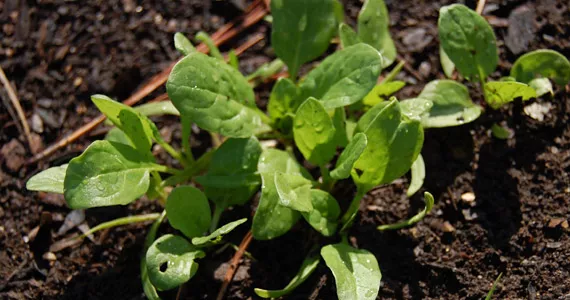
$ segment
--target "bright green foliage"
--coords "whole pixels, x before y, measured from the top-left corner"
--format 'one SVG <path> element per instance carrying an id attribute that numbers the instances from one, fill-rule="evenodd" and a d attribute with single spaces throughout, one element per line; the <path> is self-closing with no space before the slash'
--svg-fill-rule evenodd
<path id="1" fill-rule="evenodd" d="M 423 184 L 426 175 L 424 159 L 420 153 L 417 158 L 412 165 L 411 170 L 411 182 L 407 192 L 407 196 L 410 197 L 414 194 L 420 189 Z"/>
<path id="2" fill-rule="evenodd" d="M 198 263 L 195 262 L 195 259 L 204 257 L 205 253 L 197 248 L 181 237 L 169 234 L 161 237 L 152 244 L 146 253 L 146 260 L 148 275 L 151 282 L 156 289 L 161 290 L 169 290 L 177 287 L 192 278 L 198 269 Z"/>
<path id="3" fill-rule="evenodd" d="M 213 40 L 212 39 L 208 34 L 202 31 L 201 31 L 196 34 L 196 39 L 202 42 L 207 46 L 209 50 L 210 56 L 219 60 L 224 61 L 224 58 L 220 51 Z"/>
<path id="4" fill-rule="evenodd" d="M 197 50 L 195 48 L 189 40 L 183 33 L 177 32 L 174 36 L 174 45 L 176 49 L 177 50 L 184 55 L 187 55 Z"/>
<path id="5" fill-rule="evenodd" d="M 273 22 L 271 38 L 273 47 L 277 56 L 286 63 L 292 78 L 296 77 L 300 66 L 305 63 L 320 56 L 328 47 L 331 39 L 334 35 L 337 24 L 335 13 L 335 0 L 314 0 L 310 1 L 300 0 L 276 0 L 271 2 L 271 10 L 273 18 Z"/>
<path id="6" fill-rule="evenodd" d="M 553 95 L 554 93 L 552 84 L 548 78 L 536 78 L 531 80 L 528 84 L 531 87 L 536 91 L 537 97 L 544 96 L 542 95 L 548 94 Z"/>
<path id="7" fill-rule="evenodd" d="M 112 127 L 109 131 L 105 136 L 105 140 L 112 142 L 119 143 L 135 148 L 132 142 L 126 134 L 120 129 L 116 127 Z"/>
<path id="8" fill-rule="evenodd" d="M 345 147 L 349 142 L 349 136 L 346 127 L 347 122 L 345 109 L 342 107 L 337 107 L 334 111 L 332 118 L 335 130 L 335 135 L 334 140 L 336 146 Z"/>
<path id="9" fill-rule="evenodd" d="M 168 94 L 173 103 L 182 115 L 192 120 L 203 129 L 231 137 L 248 137 L 252 135 L 270 129 L 263 122 L 264 115 L 255 108 L 253 90 L 246 80 L 237 70 L 217 59 L 195 52 L 180 60 L 174 67 L 169 77 L 166 85 Z"/>
<path id="10" fill-rule="evenodd" d="M 390 23 L 390 19 L 384 0 L 366 0 L 358 16 L 358 35 L 361 41 L 370 45 L 380 51 L 384 59 L 383 66 L 386 67 L 392 64 L 396 57 L 396 49 L 388 28 Z"/>
<path id="11" fill-rule="evenodd" d="M 298 90 L 296 85 L 288 78 L 279 78 L 273 87 L 270 96 L 267 108 L 268 113 L 272 121 L 274 127 L 278 128 L 281 130 L 286 131 L 291 129 L 292 117 L 301 103 L 298 103 Z"/>
<path id="12" fill-rule="evenodd" d="M 275 177 L 274 181 L 279 197 L 279 204 L 300 212 L 309 212 L 313 210 L 310 192 L 312 185 L 311 181 L 301 175 L 295 174 L 290 174 L 279 172 L 275 172 Z"/>
<path id="13" fill-rule="evenodd" d="M 64 194 L 64 181 L 67 168 L 69 164 L 63 164 L 63 165 L 47 169 L 33 176 L 27 181 L 26 186 L 27 189 L 33 191 L 39 191 L 56 193 L 60 194 Z"/>
<path id="14" fill-rule="evenodd" d="M 375 85 L 381 70 L 382 64 L 382 58 L 379 52 L 372 47 L 366 44 L 360 43 L 336 52 L 328 57 L 306 76 L 304 80 L 300 85 L 301 93 L 300 97 L 304 100 L 310 97 L 314 97 L 323 103 L 324 107 L 328 109 L 345 106 L 352 104 L 363 99 Z"/>
<path id="15" fill-rule="evenodd" d="M 338 224 L 338 220 L 341 211 L 337 201 L 333 196 L 326 192 L 321 190 L 311 189 L 310 194 L 313 211 L 307 212 L 302 212 L 302 215 L 307 222 L 316 230 L 325 236 L 332 236 L 335 232 Z"/>
<path id="16" fill-rule="evenodd" d="M 495 124 L 492 125 L 491 129 L 493 136 L 499 139 L 508 139 L 510 136 L 510 132 L 508 129 L 501 126 L 495 123 Z"/>
<path id="17" fill-rule="evenodd" d="M 234 68 L 235 69 L 239 71 L 239 60 L 237 55 L 234 49 L 231 49 L 228 53 L 228 64 Z"/>
<path id="18" fill-rule="evenodd" d="M 383 102 L 375 106 L 362 116 L 357 125 L 356 132 L 362 132 L 368 137 L 368 145 L 356 163 L 354 167 L 362 173 L 353 172 L 353 179 L 361 191 L 368 191 L 377 185 L 389 183 L 407 172 L 419 154 L 423 143 L 423 130 L 419 121 L 410 119 L 401 114 L 398 101 L 394 99 L 390 102 Z"/>
<path id="19" fill-rule="evenodd" d="M 180 113 L 172 103 L 171 101 L 161 101 L 159 102 L 153 102 L 147 103 L 134 107 L 134 110 L 140 113 L 145 116 L 166 115 L 171 115 L 180 116 Z"/>
<path id="20" fill-rule="evenodd" d="M 439 36 L 441 42 L 441 46 L 450 59 L 455 65 L 458 70 L 464 77 L 471 78 L 479 78 L 483 79 L 495 71 L 498 63 L 498 57 L 496 43 L 496 39 L 492 28 L 483 17 L 479 15 L 474 11 L 463 5 L 459 4 L 453 4 L 441 8 L 438 22 Z"/>
<path id="21" fill-rule="evenodd" d="M 160 170 L 159 166 L 152 163 L 149 159 L 138 152 L 133 148 L 123 144 L 105 141 L 95 141 L 82 154 L 69 162 L 64 181 L 64 195 L 67 203 L 73 209 L 96 207 L 123 204 L 128 204 L 141 196 L 149 189 L 149 172 L 153 170 Z"/>
<path id="22" fill-rule="evenodd" d="M 342 47 L 345 48 L 362 42 L 358 36 L 358 34 L 348 25 L 342 22 L 339 26 L 338 32 Z"/>
<path id="23" fill-rule="evenodd" d="M 368 141 L 367 136 L 363 133 L 357 133 L 341 154 L 338 159 L 335 168 L 330 174 L 333 179 L 344 179 L 349 177 L 355 163 L 367 147 Z"/>
<path id="24" fill-rule="evenodd" d="M 377 229 L 381 231 L 386 230 L 392 230 L 399 229 L 410 226 L 420 221 L 430 212 L 433 207 L 434 203 L 434 198 L 429 192 L 425 192 L 424 197 L 426 204 L 425 209 L 420 212 L 409 219 L 404 221 L 393 224 L 383 225 L 377 227 Z"/>
<path id="25" fill-rule="evenodd" d="M 441 64 L 445 75 L 449 78 L 453 77 L 453 72 L 455 69 L 455 65 L 448 56 L 440 45 L 439 49 L 440 59 Z"/>
<path id="26" fill-rule="evenodd" d="M 211 210 L 207 198 L 201 191 L 194 187 L 190 186 L 180 186 L 173 189 L 168 197 L 165 208 L 166 210 L 168 221 L 172 227 L 181 231 L 187 237 L 192 238 L 202 236 L 209 228 L 211 220 Z"/>
<path id="27" fill-rule="evenodd" d="M 302 175 L 309 179 L 305 171 L 289 153 L 275 149 L 267 149 L 262 154 L 259 160 L 258 167 L 258 171 L 261 175 L 262 179 L 262 191 L 260 201 L 254 217 L 252 229 L 253 237 L 259 240 L 268 240 L 279 236 L 285 233 L 297 222 L 300 217 L 300 213 L 287 207 L 283 206 L 279 204 L 280 199 L 275 184 L 275 173 L 279 172 L 296 175 Z"/>
<path id="28" fill-rule="evenodd" d="M 536 98 L 536 91 L 531 87 L 523 83 L 518 82 L 506 81 L 494 81 L 485 83 L 485 87 L 486 100 L 492 109 L 497 109 L 506 104 L 513 101 L 515 99 L 520 97 L 524 101 L 528 100 L 532 98 Z"/>
<path id="29" fill-rule="evenodd" d="M 336 285 L 338 298 L 344 300 L 375 300 L 379 290 L 381 278 L 381 273 L 376 259 L 374 255 L 366 250 L 353 248 L 345 244 L 334 244 L 325 246 L 321 250 L 321 255 L 334 276 Z"/>
<path id="30" fill-rule="evenodd" d="M 421 120 L 424 115 L 428 113 L 433 106 L 433 102 L 431 100 L 420 98 L 410 98 L 412 99 L 407 99 L 400 102 L 400 107 L 402 114 L 413 120 Z"/>
<path id="31" fill-rule="evenodd" d="M 567 85 L 570 81 L 570 63 L 565 56 L 553 50 L 543 49 L 530 52 L 523 55 L 516 60 L 511 70 L 510 75 L 520 82 L 524 83 L 528 83 L 539 75 L 551 79 L 560 85 Z"/>
<path id="32" fill-rule="evenodd" d="M 363 100 L 363 104 L 370 106 L 373 106 L 381 102 L 385 101 L 388 96 L 390 96 L 398 91 L 406 85 L 406 83 L 402 81 L 390 81 L 386 82 L 383 82 L 375 86 L 370 92 Z"/>
<path id="33" fill-rule="evenodd" d="M 305 158 L 310 162 L 319 166 L 331 160 L 336 152 L 335 133 L 335 129 L 332 118 L 327 112 L 321 102 L 313 98 L 308 98 L 298 109 L 294 119 L 293 131 L 295 143 Z"/>
<path id="34" fill-rule="evenodd" d="M 213 232 L 207 236 L 200 237 L 196 237 L 192 238 L 192 244 L 198 246 L 214 245 L 220 242 L 224 235 L 230 232 L 240 225 L 246 222 L 248 218 L 244 218 L 229 223 L 217 229 Z"/>
<path id="35" fill-rule="evenodd" d="M 267 290 L 255 288 L 255 292 L 259 297 L 266 298 L 278 298 L 286 295 L 290 293 L 298 286 L 306 280 L 316 269 L 320 260 L 319 256 L 316 255 L 307 257 L 303 262 L 297 274 L 293 277 L 288 285 L 284 288 L 280 290 Z"/>

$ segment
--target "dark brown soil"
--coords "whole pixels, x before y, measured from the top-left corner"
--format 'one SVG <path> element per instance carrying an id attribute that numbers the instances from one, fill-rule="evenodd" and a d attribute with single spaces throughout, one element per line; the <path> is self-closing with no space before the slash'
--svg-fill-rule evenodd
<path id="1" fill-rule="evenodd" d="M 570 213 L 570 99 L 568 87 L 558 87 L 554 97 L 532 101 L 552 103 L 553 108 L 542 122 L 526 116 L 520 102 L 499 111 L 488 110 L 477 121 L 460 127 L 427 130 L 422 153 L 426 162 L 427 178 L 423 189 L 435 194 L 437 202 L 432 212 L 413 228 L 379 233 L 375 226 L 408 218 L 424 207 L 420 193 L 409 200 L 405 194 L 409 180 L 405 178 L 370 192 L 361 206 L 361 213 L 349 236 L 353 244 L 373 252 L 378 259 L 383 276 L 379 299 L 482 299 L 499 273 L 504 273 L 495 295 L 497 299 L 570 299 L 570 241 L 568 225 Z M 84 2 L 7 0 L 0 2 L 0 65 L 15 85 L 26 115 L 34 120 L 38 146 L 51 144 L 98 114 L 87 96 L 101 92 L 120 99 L 128 97 L 138 86 L 178 57 L 173 47 L 172 36 L 176 30 L 192 35 L 200 29 L 210 33 L 241 13 L 230 1 L 89 1 Z M 31 153 L 4 103 L 0 108 L 0 244 L 0 299 L 143 299 L 138 264 L 147 224 L 121 227 L 95 235 L 95 242 L 85 240 L 82 244 L 55 253 L 55 261 L 44 255 L 53 243 L 63 238 L 56 233 L 69 212 L 60 196 L 25 191 L 26 179 L 39 170 L 66 162 L 101 134 L 94 133 L 37 165 L 22 164 Z M 521 1 L 515 0 L 486 1 L 499 42 L 502 63 L 494 79 L 508 74 L 508 68 L 518 55 L 512 51 L 552 48 L 570 57 L 570 5 L 562 0 Z M 392 21 L 391 30 L 399 52 L 413 70 L 401 74 L 410 84 L 397 95 L 401 98 L 414 97 L 426 82 L 443 76 L 440 70 L 436 26 L 439 7 L 452 1 L 387 1 Z M 256 260 L 245 259 L 227 293 L 227 299 L 254 299 L 253 287 L 280 288 L 288 282 L 314 244 L 327 242 L 301 221 L 289 234 L 269 242 L 253 241 L 248 249 Z M 233 255 L 232 249 L 202 259 L 199 273 L 183 288 L 182 299 L 213 299 L 219 291 L 222 267 Z M 334 278 L 323 264 L 289 299 L 335 299 Z M 160 211 L 159 205 L 143 199 L 128 206 L 86 210 L 86 221 L 91 226 L 124 215 Z M 263 43 L 244 53 L 241 59 L 242 70 L 248 73 L 273 56 L 268 44 Z M 516 36 L 529 42 L 522 45 L 504 44 L 516 21 L 527 24 L 530 29 Z M 505 141 L 490 136 L 490 125 L 501 122 L 514 130 L 514 137 Z M 269 32 L 267 24 L 260 24 L 231 41 L 223 50 L 237 46 L 254 31 Z M 222 223 L 250 214 L 252 206 L 232 210 L 224 214 Z M 341 182 L 335 196 L 343 203 L 352 198 L 350 185 Z M 176 139 L 178 132 L 174 119 L 165 117 L 156 119 Z M 344 1 L 352 26 L 360 6 L 360 1 Z M 532 16 L 521 21 L 510 14 L 520 10 L 527 4 Z M 228 237 L 237 245 L 247 230 L 245 225 Z M 470 192 L 477 196 L 473 202 L 463 201 L 461 195 Z M 261 86 L 259 95 L 266 95 L 270 86 Z M 477 88 L 473 87 L 473 99 L 480 101 Z M 477 2 L 472 0 L 465 3 L 473 8 Z M 164 298 L 174 298 L 175 293 L 167 293 Z"/>

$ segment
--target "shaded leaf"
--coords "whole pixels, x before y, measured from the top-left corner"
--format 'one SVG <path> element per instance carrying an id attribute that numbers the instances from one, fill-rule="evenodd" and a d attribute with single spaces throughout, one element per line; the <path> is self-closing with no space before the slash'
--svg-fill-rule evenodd
<path id="1" fill-rule="evenodd" d="M 348 25 L 342 22 L 339 26 L 338 33 L 339 31 L 339 37 L 341 42 L 342 48 L 346 48 L 348 47 L 362 42 L 358 36 L 358 34 Z"/>
<path id="2" fill-rule="evenodd" d="M 531 80 L 528 84 L 528 85 L 534 89 L 538 97 L 548 94 L 552 95 L 554 94 L 553 87 L 549 79 L 547 78 L 536 78 Z"/>
<path id="3" fill-rule="evenodd" d="M 412 165 L 411 170 L 411 182 L 407 192 L 407 196 L 410 197 L 416 193 L 422 186 L 426 175 L 425 168 L 425 164 L 423 158 L 420 153 L 417 158 Z"/>
<path id="4" fill-rule="evenodd" d="M 321 190 L 311 189 L 310 194 L 313 211 L 307 212 L 302 212 L 302 215 L 307 222 L 316 230 L 325 236 L 333 236 L 338 225 L 338 220 L 341 211 L 338 203 L 334 197 L 327 192 Z"/>
<path id="5" fill-rule="evenodd" d="M 516 60 L 511 69 L 510 75 L 516 78 L 518 82 L 528 83 L 538 75 L 551 79 L 560 85 L 567 85 L 570 81 L 570 63 L 565 56 L 553 50 L 545 49 L 530 52 L 523 55 Z"/>
<path id="6" fill-rule="evenodd" d="M 26 189 L 33 191 L 39 191 L 55 193 L 62 194 L 64 193 L 64 181 L 67 168 L 69 164 L 64 164 L 59 166 L 46 169 L 35 175 L 30 178 L 26 183 Z"/>
<path id="7" fill-rule="evenodd" d="M 407 84 L 402 81 L 390 81 L 386 82 L 383 82 L 377 85 L 364 97 L 363 101 L 364 105 L 373 106 L 381 102 L 386 100 L 385 98 L 395 93 L 405 86 Z"/>
<path id="8" fill-rule="evenodd" d="M 507 139 L 509 138 L 511 134 L 509 130 L 495 123 L 495 124 L 492 125 L 491 129 L 493 136 L 499 139 Z"/>
<path id="9" fill-rule="evenodd" d="M 383 58 L 383 67 L 387 67 L 393 63 L 396 57 L 396 49 L 388 28 L 390 23 L 390 18 L 385 4 L 383 0 L 366 0 L 358 16 L 358 35 L 361 41 L 370 45 L 379 50 Z"/>
<path id="10" fill-rule="evenodd" d="M 523 83 L 518 82 L 504 81 L 493 81 L 485 83 L 485 92 L 486 96 L 485 98 L 487 102 L 493 109 L 497 109 L 506 104 L 513 101 L 517 98 L 522 98 L 523 102 L 532 98 L 536 98 L 536 91 L 531 87 Z"/>
<path id="11" fill-rule="evenodd" d="M 208 48 L 210 56 L 219 60 L 225 62 L 224 58 L 217 46 L 213 40 L 207 33 L 203 31 L 199 31 L 196 35 L 195 38 L 200 41 L 204 43 Z"/>
<path id="12" fill-rule="evenodd" d="M 420 212 L 409 219 L 404 221 L 393 224 L 381 225 L 376 228 L 381 231 L 384 230 L 394 230 L 399 229 L 410 226 L 420 221 L 430 212 L 433 207 L 434 203 L 434 198 L 429 192 L 425 192 L 424 197 L 426 204 L 425 209 Z"/>
<path id="13" fill-rule="evenodd" d="M 355 163 L 366 148 L 368 143 L 367 136 L 363 133 L 357 133 L 338 158 L 335 169 L 331 171 L 330 176 L 334 179 L 344 179 L 349 177 Z"/>
<path id="14" fill-rule="evenodd" d="M 176 108 L 171 101 L 162 101 L 158 102 L 153 102 L 147 103 L 134 107 L 134 110 L 140 113 L 145 116 L 171 115 L 180 116 L 179 112 Z"/>
<path id="15" fill-rule="evenodd" d="M 194 187 L 190 186 L 180 186 L 173 189 L 167 199 L 165 208 L 170 225 L 174 228 L 181 231 L 186 236 L 190 238 L 199 237 L 203 235 L 209 228 L 211 220 L 211 210 L 207 198 L 201 191 Z"/>
<path id="16" fill-rule="evenodd" d="M 256 288 L 254 290 L 256 294 L 260 297 L 265 298 L 276 298 L 284 296 L 290 293 L 298 286 L 306 280 L 316 269 L 320 260 L 319 255 L 307 257 L 303 262 L 297 274 L 293 277 L 288 285 L 284 288 L 280 290 L 268 290 Z"/>
<path id="17" fill-rule="evenodd" d="M 316 165 L 320 165 L 324 164 L 332 159 L 336 152 L 335 135 L 335 128 L 331 118 L 320 101 L 313 98 L 308 98 L 299 108 L 295 116 L 293 130 L 295 143 L 305 158 L 310 162 Z"/>
<path id="18" fill-rule="evenodd" d="M 279 78 L 273 87 L 269 99 L 267 110 L 274 126 L 281 130 L 286 131 L 291 131 L 292 117 L 301 103 L 298 103 L 298 90 L 296 85 L 288 78 Z"/>
<path id="19" fill-rule="evenodd" d="M 198 246 L 202 246 L 211 244 L 215 244 L 221 241 L 224 235 L 230 232 L 240 225 L 246 222 L 248 218 L 242 218 L 244 219 L 237 220 L 229 223 L 217 229 L 213 232 L 207 236 L 201 237 L 196 237 L 192 238 L 192 244 Z"/>
<path id="20" fill-rule="evenodd" d="M 274 182 L 279 196 L 279 204 L 297 211 L 304 212 L 310 212 L 313 208 L 311 202 L 310 190 L 312 186 L 311 181 L 298 174 L 288 174 L 280 172 L 275 172 Z"/>
<path id="21" fill-rule="evenodd" d="M 333 123 L 335 130 L 334 143 L 336 146 L 345 147 L 348 143 L 349 137 L 347 133 L 346 124 L 347 120 L 346 119 L 346 113 L 344 107 L 335 108 L 332 118 Z"/>

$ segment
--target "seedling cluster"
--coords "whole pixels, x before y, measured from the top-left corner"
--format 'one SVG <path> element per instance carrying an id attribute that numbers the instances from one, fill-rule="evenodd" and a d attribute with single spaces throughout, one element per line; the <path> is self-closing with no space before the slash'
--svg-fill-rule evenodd
<path id="1" fill-rule="evenodd" d="M 382 276 L 377 260 L 368 250 L 351 247 L 347 236 L 363 196 L 376 186 L 390 183 L 411 170 L 412 178 L 408 192 L 410 196 L 421 188 L 426 172 L 421 154 L 425 128 L 455 126 L 474 121 L 484 110 L 471 100 L 467 88 L 456 80 L 431 81 L 416 98 L 399 101 L 391 96 L 406 84 L 394 79 L 403 65 L 402 61 L 379 82 L 380 73 L 396 61 L 396 50 L 388 29 L 389 15 L 383 0 L 366 0 L 358 17 L 357 31 L 343 23 L 343 8 L 337 0 L 272 0 L 272 44 L 278 59 L 246 78 L 238 70 L 237 57 L 230 52 L 228 64 L 206 34 L 201 32 L 195 37 L 209 46 L 210 55 L 202 54 L 181 34 L 175 34 L 175 46 L 184 56 L 173 68 L 166 85 L 171 102 L 147 104 L 131 108 L 102 95 L 92 95 L 92 101 L 114 127 L 104 140 L 94 142 L 80 155 L 66 164 L 43 171 L 28 181 L 27 189 L 63 194 L 70 208 L 77 209 L 128 204 L 144 195 L 165 204 L 163 214 L 153 214 L 154 223 L 148 233 L 141 265 L 141 275 L 146 297 L 159 300 L 158 291 L 173 289 L 191 279 L 198 270 L 198 261 L 222 241 L 224 235 L 246 222 L 245 218 L 219 226 L 220 215 L 230 206 L 243 205 L 259 192 L 261 197 L 250 226 L 255 240 L 274 239 L 286 233 L 301 219 L 325 237 L 337 237 L 337 243 L 318 246 L 321 254 L 309 253 L 291 283 L 281 290 L 254 289 L 263 298 L 280 297 L 291 292 L 315 270 L 322 258 L 334 275 L 339 299 L 376 299 Z M 439 23 L 443 69 L 450 76 L 455 68 L 464 79 L 480 81 L 486 103 L 494 109 L 520 98 L 527 100 L 553 91 L 550 79 L 561 85 L 570 82 L 570 62 L 556 51 L 540 50 L 523 55 L 514 64 L 509 78 L 486 81 L 496 68 L 498 59 L 494 33 L 485 19 L 463 5 L 452 5 L 441 8 Z M 165 141 L 149 116 L 166 113 L 180 116 L 182 131 L 182 149 L 176 149 Z M 266 77 L 280 70 L 285 64 L 290 75 L 277 80 L 270 94 L 266 113 L 257 107 L 251 81 L 257 77 Z M 210 133 L 219 144 L 198 158 L 194 158 L 190 144 L 192 123 Z M 316 67 L 303 76 L 298 76 L 302 65 L 321 56 L 338 33 L 342 49 L 328 56 Z M 338 180 L 351 178 L 358 190 L 352 200 L 336 199 L 332 192 Z M 425 192 L 426 208 L 409 220 L 380 226 L 379 230 L 403 228 L 419 221 L 433 208 L 434 198 Z M 178 162 L 179 168 L 159 164 L 150 150 L 156 143 Z M 158 228 L 164 217 L 178 233 L 156 237 Z M 303 160 L 321 171 L 317 179 L 304 166 Z"/>

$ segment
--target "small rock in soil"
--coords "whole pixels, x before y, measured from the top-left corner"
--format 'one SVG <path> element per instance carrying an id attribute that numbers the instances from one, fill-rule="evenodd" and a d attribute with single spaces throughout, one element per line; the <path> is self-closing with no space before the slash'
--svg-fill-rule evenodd
<path id="1" fill-rule="evenodd" d="M 44 259 L 49 261 L 53 261 L 57 260 L 57 259 L 56 255 L 52 252 L 47 252 L 43 254 L 42 258 L 44 258 Z"/>
<path id="2" fill-rule="evenodd" d="M 471 221 L 477 219 L 478 217 L 477 213 L 472 213 L 470 209 L 464 209 L 463 208 L 462 213 L 466 221 Z"/>
<path id="3" fill-rule="evenodd" d="M 31 118 L 31 126 L 33 130 L 34 131 L 38 133 L 43 133 L 44 129 L 43 122 L 39 115 L 34 113 Z"/>
<path id="4" fill-rule="evenodd" d="M 532 9 L 526 5 L 522 5 L 512 11 L 509 17 L 509 24 L 507 36 L 505 38 L 505 44 L 513 54 L 518 54 L 527 51 L 530 43 L 535 39 L 536 27 L 534 22 L 536 17 L 534 8 Z"/>
<path id="5" fill-rule="evenodd" d="M 0 153 L 1 153 L 8 169 L 12 171 L 16 171 L 20 169 L 24 162 L 24 156 L 26 151 L 21 143 L 16 139 L 12 139 L 0 149 Z"/>
<path id="6" fill-rule="evenodd" d="M 559 248 L 563 245 L 562 242 L 549 242 L 546 244 L 547 248 L 554 249 Z"/>
<path id="7" fill-rule="evenodd" d="M 248 278 L 249 276 L 249 266 L 244 265 L 240 265 L 236 271 L 234 276 L 233 281 L 242 281 Z M 223 281 L 226 273 L 230 265 L 230 263 L 224 262 L 226 263 L 222 263 L 215 271 L 214 274 L 214 278 L 220 281 Z"/>
<path id="8" fill-rule="evenodd" d="M 65 233 L 71 229 L 77 226 L 82 223 L 85 219 L 85 215 L 84 210 L 74 210 L 67 214 L 67 215 L 63 223 L 58 230 L 57 235 L 61 235 Z"/>
<path id="9" fill-rule="evenodd" d="M 427 31 L 425 28 L 412 28 L 404 31 L 402 34 L 402 41 L 407 47 L 411 52 L 419 52 L 423 50 L 433 39 L 433 37 L 429 35 L 426 35 Z"/>
<path id="10" fill-rule="evenodd" d="M 470 192 L 468 192 L 463 194 L 462 193 L 461 198 L 462 200 L 469 203 L 475 201 L 476 197 L 474 193 Z"/>
<path id="11" fill-rule="evenodd" d="M 530 117 L 538 121 L 542 122 L 545 118 L 546 115 L 548 115 L 553 106 L 550 102 L 542 103 L 538 103 L 536 102 L 531 104 L 524 107 L 524 112 Z"/>

